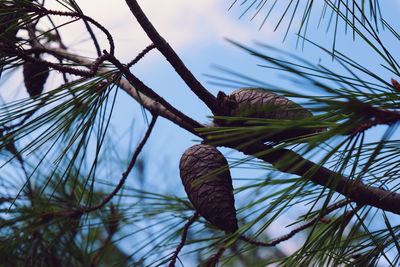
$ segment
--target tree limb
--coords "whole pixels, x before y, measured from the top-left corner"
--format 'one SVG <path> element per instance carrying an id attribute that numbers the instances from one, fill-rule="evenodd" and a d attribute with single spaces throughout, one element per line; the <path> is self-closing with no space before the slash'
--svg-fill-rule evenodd
<path id="1" fill-rule="evenodd" d="M 288 149 L 274 148 L 262 143 L 251 143 L 238 147 L 236 142 L 231 144 L 227 143 L 219 145 L 235 149 L 247 155 L 253 156 L 271 164 L 278 170 L 282 172 L 294 174 L 308 179 L 314 183 L 328 188 L 336 192 L 361 205 L 369 205 L 400 215 L 400 205 L 395 204 L 400 202 L 400 193 L 386 191 L 382 189 L 364 184 L 360 181 L 355 181 L 304 158 L 300 155 Z M 196 130 L 206 127 L 186 116 L 182 112 L 177 113 L 173 112 L 151 98 L 146 96 L 140 92 L 125 79 L 122 79 L 119 84 L 120 87 L 150 111 L 163 117 L 194 134 L 204 139 L 208 139 L 203 135 Z M 58 48 L 50 48 L 53 52 L 63 56 L 68 59 L 81 64 L 85 64 L 89 66 L 92 62 L 86 58 L 76 55 L 70 54 L 66 51 Z M 104 68 L 100 68 L 97 72 L 104 73 L 108 70 Z"/>
<path id="2" fill-rule="evenodd" d="M 179 57 L 174 50 L 168 43 L 157 31 L 140 7 L 136 0 L 125 0 L 130 9 L 142 28 L 156 47 L 167 60 L 175 70 L 178 74 L 195 94 L 206 104 L 213 114 L 217 115 L 219 110 L 216 97 L 211 94 L 194 76 Z"/>
<path id="3" fill-rule="evenodd" d="M 294 174 L 308 179 L 314 183 L 328 188 L 344 196 L 360 205 L 369 205 L 400 215 L 400 194 L 393 192 L 386 191 L 382 189 L 364 184 L 360 181 L 355 181 L 349 178 L 326 168 L 304 158 L 298 154 L 288 149 L 275 149 L 263 144 L 258 143 L 254 143 L 238 149 L 246 155 L 251 155 L 269 163 L 277 169 L 282 172 Z"/>
<path id="4" fill-rule="evenodd" d="M 170 110 L 160 103 L 142 93 L 139 88 L 134 87 L 126 78 L 122 78 L 117 85 L 143 106 L 145 108 L 151 112 L 165 118 L 192 133 L 198 135 L 195 129 L 204 127 L 203 125 L 191 118 L 187 116 L 178 110 L 171 106 Z M 92 61 L 86 57 L 71 53 L 63 49 L 59 48 L 46 47 L 43 51 L 63 58 L 85 66 L 91 69 L 96 60 Z M 97 70 L 97 74 L 102 74 L 106 73 L 110 71 L 110 69 L 103 67 L 99 67 Z M 153 94 L 157 95 L 154 91 Z"/>

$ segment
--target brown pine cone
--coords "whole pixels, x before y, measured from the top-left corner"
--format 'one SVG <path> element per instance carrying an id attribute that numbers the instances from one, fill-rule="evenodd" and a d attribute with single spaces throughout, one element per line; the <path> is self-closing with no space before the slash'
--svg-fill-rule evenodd
<path id="1" fill-rule="evenodd" d="M 34 98 L 35 97 L 39 96 L 42 92 L 44 87 L 44 85 L 49 75 L 49 69 L 46 65 L 29 62 L 26 62 L 23 67 L 23 73 L 25 86 L 29 95 Z"/>
<path id="2" fill-rule="evenodd" d="M 184 152 L 181 158 L 179 167 L 180 169 L 180 175 L 189 199 L 198 212 L 202 216 L 213 225 L 226 232 L 231 233 L 235 232 L 238 228 L 236 216 L 236 210 L 234 206 L 234 199 L 232 182 L 228 164 L 225 158 L 215 147 L 208 145 L 201 144 L 192 146 Z"/>
<path id="3" fill-rule="evenodd" d="M 309 118 L 313 116 L 310 111 L 296 103 L 284 97 L 260 88 L 241 88 L 234 91 L 228 96 L 221 92 L 218 97 L 221 104 L 226 111 L 224 116 L 235 117 L 240 117 L 255 118 L 277 120 L 293 120 Z M 321 129 L 292 129 L 284 131 L 277 131 L 276 133 L 272 133 L 265 138 L 269 141 L 282 141 L 288 139 L 297 138 L 321 131 Z M 246 120 L 225 120 L 219 119 L 214 121 L 218 126 L 242 126 L 246 125 Z"/>
<path id="4" fill-rule="evenodd" d="M 231 116 L 237 116 L 258 118 L 273 119 L 280 120 L 278 119 L 288 120 L 301 119 L 309 117 L 312 117 L 311 112 L 294 102 L 284 97 L 268 91 L 263 90 L 259 88 L 243 88 L 233 91 L 228 97 L 235 101 L 236 107 L 232 112 Z"/>

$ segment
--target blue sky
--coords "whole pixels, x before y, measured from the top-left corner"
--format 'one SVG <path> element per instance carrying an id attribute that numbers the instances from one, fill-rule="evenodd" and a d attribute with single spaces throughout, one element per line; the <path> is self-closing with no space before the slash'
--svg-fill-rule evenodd
<path id="1" fill-rule="evenodd" d="M 247 42 L 251 40 L 266 40 L 270 43 L 282 46 L 280 34 L 274 35 L 267 24 L 260 31 L 256 23 L 243 20 L 238 20 L 239 10 L 228 11 L 231 1 L 186 1 L 182 0 L 162 1 L 139 1 L 150 19 L 156 27 L 178 53 L 191 70 L 214 95 L 222 88 L 207 83 L 208 79 L 204 74 L 216 73 L 211 64 L 236 65 L 245 55 L 223 39 L 228 37 L 241 42 Z M 207 123 L 210 112 L 184 84 L 158 52 L 152 51 L 137 65 L 131 69 L 147 84 L 177 107 L 199 121 Z M 124 61 L 129 61 L 150 42 L 132 16 L 124 1 L 113 1 L 110 7 L 110 1 L 99 0 L 94 7 L 91 1 L 82 0 L 77 2 L 85 12 L 107 27 L 113 34 L 116 44 L 116 54 Z M 193 144 L 192 140 L 194 136 L 161 118 L 145 152 L 151 158 L 158 158 L 157 162 L 165 162 L 167 158 L 173 172 L 172 176 L 177 188 L 181 187 L 177 170 L 178 163 L 180 156 L 185 149 Z M 124 128 L 131 119 L 135 117 L 135 132 L 142 133 L 145 126 L 140 107 L 137 103 L 121 92 L 113 122 L 120 132 L 125 132 Z M 91 41 L 87 40 L 82 24 L 76 23 L 65 28 L 64 33 L 66 45 L 72 44 L 70 50 L 95 56 Z M 155 174 L 159 173 L 160 164 L 156 164 L 148 169 Z M 253 62 L 243 62 L 240 67 L 253 66 Z M 121 143 L 126 142 L 129 138 L 121 138 Z M 54 1 L 54 9 L 58 7 Z M 165 166 L 161 164 L 163 171 Z M 136 138 L 140 138 L 139 133 Z"/>

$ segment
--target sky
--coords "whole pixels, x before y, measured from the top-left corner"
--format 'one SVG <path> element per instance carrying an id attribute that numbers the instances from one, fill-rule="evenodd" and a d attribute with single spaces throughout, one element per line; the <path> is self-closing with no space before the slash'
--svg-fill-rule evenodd
<path id="1" fill-rule="evenodd" d="M 260 28 L 263 16 L 257 16 L 253 21 L 248 13 L 239 19 L 244 9 L 236 6 L 229 10 L 232 1 L 198 0 L 143 0 L 138 2 L 154 25 L 175 50 L 199 80 L 215 95 L 220 89 L 230 93 L 233 88 L 226 88 L 210 83 L 211 79 L 205 74 L 221 75 L 214 65 L 226 66 L 256 77 L 265 82 L 293 87 L 281 74 L 256 67 L 257 62 L 245 53 L 227 42 L 225 37 L 250 46 L 257 41 L 291 52 L 314 63 L 323 63 L 337 68 L 328 55 L 323 56 L 309 45 L 303 49 L 296 47 L 296 38 L 294 31 L 290 32 L 284 43 L 285 25 L 275 32 L 276 20 L 274 16 Z M 158 185 L 168 192 L 184 195 L 178 172 L 179 159 L 184 150 L 195 143 L 196 137 L 162 118 L 156 126 L 154 133 L 145 149 L 144 153 L 149 160 L 147 169 L 148 183 Z M 84 12 L 108 28 L 113 34 L 116 44 L 116 56 L 127 63 L 151 43 L 136 22 L 123 0 L 76 0 Z M 182 111 L 203 123 L 209 123 L 210 112 L 185 85 L 158 52 L 152 51 L 137 65 L 130 69 L 148 85 Z M 145 130 L 145 122 L 139 105 L 122 92 L 119 96 L 112 123 L 119 135 L 121 147 L 126 147 L 129 137 L 124 135 L 128 130 L 133 130 L 133 140 L 138 141 Z M 82 23 L 75 23 L 65 27 L 62 31 L 65 44 L 76 53 L 95 56 L 95 51 L 85 31 Z M 350 50 L 352 56 L 357 57 L 370 67 L 379 66 L 379 62 L 365 45 L 349 43 L 356 48 Z M 313 19 L 310 32 L 313 40 L 328 47 L 332 45 L 332 34 L 326 34 L 324 26 L 316 27 L 317 19 Z M 339 34 L 338 49 L 347 49 L 351 36 Z M 400 9 L 399 1 L 394 1 L 388 16 L 394 16 Z M 233 176 L 238 177 L 250 174 L 234 169 Z M 225 154 L 233 157 L 239 155 L 230 150 L 222 149 Z M 60 81 L 54 77 L 47 84 L 48 88 Z M 56 1 L 47 1 L 54 10 L 59 7 Z M 102 48 L 108 47 L 104 37 L 100 32 Z M 56 23 L 61 23 L 64 18 L 54 17 Z M 384 73 L 385 79 L 389 80 L 391 75 Z M 133 129 L 129 128 L 133 119 L 135 123 Z M 291 250 L 290 244 L 283 249 Z M 167 180 L 160 185 L 160 179 Z"/>
<path id="2" fill-rule="evenodd" d="M 210 84 L 205 74 L 214 74 L 215 70 L 212 65 L 232 65 L 240 62 L 243 55 L 238 53 L 238 49 L 229 44 L 224 38 L 231 38 L 236 41 L 243 42 L 248 42 L 252 40 L 268 40 L 268 43 L 283 46 L 280 35 L 274 35 L 270 27 L 266 24 L 260 31 L 256 21 L 242 20 L 238 19 L 240 12 L 234 9 L 229 11 L 230 1 L 195 1 L 175 0 L 165 1 L 148 0 L 139 2 L 151 21 L 163 37 L 168 41 L 199 80 L 215 95 L 222 88 Z M 199 102 L 196 96 L 189 90 L 159 53 L 152 51 L 138 65 L 133 67 L 132 71 L 136 74 L 148 85 L 168 100 L 178 108 L 201 122 L 208 123 L 210 114 L 205 105 Z M 84 12 L 108 28 L 112 33 L 116 43 L 116 55 L 123 61 L 129 61 L 151 42 L 140 28 L 123 0 L 112 1 L 112 7 L 108 0 L 97 0 L 95 7 L 91 1 L 81 0 L 77 2 Z M 164 133 L 155 140 L 151 140 L 150 150 L 155 149 L 153 153 L 163 161 L 168 158 L 176 168 L 181 153 L 192 143 L 194 136 L 168 122 L 161 120 L 156 129 Z M 63 31 L 64 42 L 69 46 L 71 51 L 95 55 L 91 41 L 87 40 L 82 23 L 76 23 L 66 27 Z M 126 114 L 126 110 L 131 110 L 136 116 L 135 126 L 139 129 L 145 127 L 140 107 L 128 97 L 121 93 L 114 121 L 117 127 L 126 125 L 127 118 L 117 114 Z M 104 37 L 99 37 L 104 47 L 108 47 Z M 253 65 L 249 62 L 243 62 L 242 67 Z M 54 17 L 59 24 L 64 18 Z M 54 5 L 53 9 L 57 9 L 57 2 L 49 2 Z M 119 132 L 126 132 L 123 128 Z M 157 169 L 157 165 L 150 169 Z"/>

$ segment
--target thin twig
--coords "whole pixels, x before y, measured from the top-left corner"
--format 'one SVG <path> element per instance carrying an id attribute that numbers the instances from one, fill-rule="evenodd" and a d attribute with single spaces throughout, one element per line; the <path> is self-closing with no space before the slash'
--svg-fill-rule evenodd
<path id="1" fill-rule="evenodd" d="M 195 77 L 179 57 L 174 50 L 168 43 L 157 31 L 140 7 L 136 0 L 125 0 L 130 9 L 142 28 L 156 47 L 167 60 L 175 70 L 176 72 L 188 86 L 208 107 L 214 115 L 217 115 L 219 111 L 216 97 L 211 94 Z"/>
<path id="2" fill-rule="evenodd" d="M 217 252 L 218 253 L 214 254 L 208 259 L 207 260 L 205 264 L 205 267 L 215 267 L 219 261 L 219 260 L 223 254 L 226 249 L 226 247 L 225 246 L 221 246 Z"/>
<path id="3" fill-rule="evenodd" d="M 178 257 L 178 255 L 182 248 L 184 247 L 189 229 L 192 224 L 196 221 L 199 216 L 199 213 L 196 211 L 193 216 L 190 217 L 188 221 L 185 225 L 182 232 L 181 241 L 176 248 L 176 249 L 174 253 L 168 266 L 171 267 L 175 266 L 175 263 Z"/>
<path id="4" fill-rule="evenodd" d="M 84 214 L 92 212 L 102 208 L 111 201 L 111 200 L 119 191 L 121 189 L 134 166 L 137 159 L 141 151 L 148 139 L 152 131 L 157 119 L 158 115 L 153 115 L 152 119 L 144 136 L 133 154 L 129 164 L 126 170 L 122 175 L 118 184 L 111 193 L 104 198 L 100 204 L 90 207 L 82 207 L 73 211 L 69 210 L 62 210 L 57 212 L 53 212 L 45 213 L 41 215 L 41 223 L 45 223 L 53 219 L 58 218 L 66 218 L 64 217 L 72 218 L 79 217 Z"/>
<path id="5" fill-rule="evenodd" d="M 249 243 L 253 245 L 258 246 L 269 247 L 278 245 L 280 243 L 288 240 L 296 234 L 312 226 L 316 223 L 321 220 L 322 216 L 324 216 L 335 210 L 340 208 L 350 203 L 352 201 L 346 200 L 339 202 L 332 205 L 328 207 L 318 216 L 309 222 L 305 224 L 298 227 L 287 234 L 277 238 L 268 242 L 265 242 L 259 241 L 243 235 L 239 236 L 239 239 Z"/>
<path id="6" fill-rule="evenodd" d="M 99 57 L 102 55 L 101 48 L 97 39 L 96 35 L 95 35 L 91 26 L 87 19 L 84 17 L 82 17 L 82 19 L 85 25 L 85 27 L 91 38 L 95 47 L 98 58 Z M 75 9 L 78 13 L 83 15 L 83 13 L 79 6 L 75 3 L 73 2 L 71 3 Z"/>
<path id="7" fill-rule="evenodd" d="M 53 63 L 48 61 L 33 57 L 27 54 L 24 50 L 20 49 L 21 48 L 7 46 L 7 47 L 0 43 L 0 49 L 2 49 L 10 56 L 16 56 L 25 61 L 47 66 L 54 69 L 59 71 L 62 73 L 68 73 L 74 75 L 88 78 L 93 77 L 93 75 L 91 71 L 83 70 L 76 68 L 71 67 L 67 67 L 63 65 Z M 40 49 L 33 49 L 37 51 L 42 50 Z"/>
<path id="8" fill-rule="evenodd" d="M 101 48 L 97 39 L 96 35 L 95 35 L 91 26 L 87 20 L 85 19 L 87 18 L 82 18 L 82 19 L 89 34 L 92 40 L 96 50 L 97 56 L 101 56 Z"/>
<path id="9" fill-rule="evenodd" d="M 78 210 L 79 213 L 84 214 L 82 213 L 87 213 L 100 209 L 106 205 L 119 191 L 123 186 L 126 180 L 134 166 L 138 157 L 149 137 L 151 133 L 156 122 L 158 116 L 157 115 L 153 115 L 152 119 L 144 136 L 142 140 L 137 147 L 134 153 L 133 154 L 129 164 L 125 172 L 123 173 L 121 178 L 118 184 L 110 194 L 104 198 L 102 202 L 97 205 L 90 207 L 85 207 Z"/>
<path id="10" fill-rule="evenodd" d="M 27 11 L 31 11 L 34 12 L 40 16 L 52 15 L 61 16 L 76 17 L 91 23 L 103 32 L 106 36 L 108 40 L 110 46 L 109 51 L 110 49 L 109 53 L 113 55 L 115 50 L 115 46 L 112 35 L 111 34 L 104 26 L 92 18 L 81 13 L 74 12 L 70 12 L 54 10 L 47 9 L 44 7 L 40 7 L 36 6 L 28 9 Z"/>
<path id="11" fill-rule="evenodd" d="M 135 57 L 132 61 L 128 63 L 126 67 L 129 69 L 132 66 L 136 64 L 149 52 L 153 49 L 156 48 L 154 44 L 152 44 L 148 46 Z"/>

